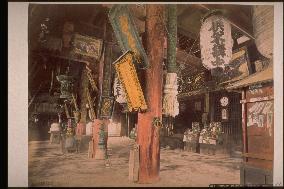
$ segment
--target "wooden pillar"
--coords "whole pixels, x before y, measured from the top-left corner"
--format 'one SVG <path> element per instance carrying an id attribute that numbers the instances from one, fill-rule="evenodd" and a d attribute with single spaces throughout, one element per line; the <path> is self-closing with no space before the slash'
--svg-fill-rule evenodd
<path id="1" fill-rule="evenodd" d="M 126 117 L 127 133 L 127 137 L 129 137 L 130 133 L 130 129 L 129 118 L 129 114 L 127 111 L 126 114 L 125 113 Z"/>
<path id="2" fill-rule="evenodd" d="M 105 47 L 104 51 L 103 60 L 100 61 L 99 66 L 99 98 L 103 96 L 111 96 L 112 90 L 111 92 L 112 75 L 112 71 L 111 67 L 112 61 L 112 44 L 106 41 L 110 40 L 111 42 L 111 28 L 109 24 L 108 23 L 108 19 L 107 12 L 105 12 L 104 33 L 104 37 Z M 93 152 L 95 155 L 98 154 L 98 139 L 97 141 L 99 129 L 101 124 L 104 124 L 104 131 L 106 135 L 105 140 L 105 149 L 101 150 L 102 151 L 107 150 L 108 130 L 108 125 L 110 122 L 109 120 L 105 118 L 101 118 L 99 114 L 98 113 L 99 118 L 95 120 L 94 126 L 99 128 L 95 128 L 95 132 L 93 134 L 94 141 L 93 146 Z M 100 160 L 104 157 L 99 157 Z"/>
<path id="3" fill-rule="evenodd" d="M 163 57 L 164 31 L 162 23 L 164 7 L 164 5 L 146 5 L 146 45 L 147 53 L 150 64 L 150 68 L 146 70 L 145 77 L 145 88 L 144 92 L 148 108 L 147 113 L 138 113 L 138 124 L 137 141 L 140 147 L 140 156 L 139 162 L 140 162 L 138 183 L 152 183 L 159 180 L 160 158 L 159 129 L 159 127 L 153 126 L 152 122 L 155 117 L 162 118 L 162 89 L 163 71 L 162 67 Z"/>
<path id="4" fill-rule="evenodd" d="M 247 139 L 247 116 L 246 118 L 247 114 L 247 112 L 246 108 L 247 110 L 246 97 L 246 93 L 245 89 L 243 89 L 242 94 L 242 103 L 241 101 L 242 105 L 242 128 L 243 144 L 243 153 L 247 153 L 248 152 Z M 244 157 L 243 161 L 246 162 L 247 162 L 248 158 L 246 157 Z"/>
<path id="5" fill-rule="evenodd" d="M 120 136 L 127 136 L 127 131 L 126 118 L 125 113 L 121 113 L 120 116 L 121 130 Z"/>
<path id="6" fill-rule="evenodd" d="M 176 56 L 177 36 L 177 5 L 171 4 L 166 6 L 167 8 L 167 55 L 167 79 L 170 75 L 169 76 L 168 74 L 174 75 L 171 73 L 175 73 L 177 72 L 176 61 Z M 168 115 L 169 112 L 166 111 L 165 114 L 166 117 L 168 117 L 168 124 L 167 126 L 172 129 L 170 129 L 172 132 L 174 122 L 173 124 L 174 119 L 173 119 L 172 115 Z M 167 80 L 165 81 L 170 83 L 165 83 L 165 86 L 170 85 L 171 87 L 172 83 L 168 81 Z M 172 104 L 174 99 L 171 98 L 166 101 L 171 101 Z M 167 95 L 169 94 L 164 94 L 164 99 Z M 168 89 L 169 88 L 165 89 L 168 90 Z"/>
<path id="7" fill-rule="evenodd" d="M 214 119 L 215 113 L 215 101 L 216 99 L 215 98 L 216 94 L 215 93 L 211 93 L 210 97 L 211 95 L 210 102 L 210 109 L 209 107 L 210 111 L 210 118 L 209 122 L 213 122 L 216 120 Z"/>
<path id="8" fill-rule="evenodd" d="M 81 74 L 80 89 L 80 97 L 81 101 L 80 106 L 80 119 L 79 124 L 82 128 L 84 131 L 86 124 L 88 111 L 86 105 L 88 103 L 87 94 L 87 90 L 89 81 L 87 75 L 87 71 L 85 67 L 84 67 Z"/>
<path id="9" fill-rule="evenodd" d="M 167 5 L 168 18 L 167 25 L 168 34 L 167 37 L 167 73 L 176 73 L 177 70 L 176 65 L 176 55 L 177 37 L 177 5 L 173 4 L 169 5 Z"/>
<path id="10" fill-rule="evenodd" d="M 204 112 L 207 113 L 208 113 L 210 109 L 208 108 L 210 108 L 209 105 L 209 92 L 208 92 L 206 93 L 205 94 L 204 108 Z"/>

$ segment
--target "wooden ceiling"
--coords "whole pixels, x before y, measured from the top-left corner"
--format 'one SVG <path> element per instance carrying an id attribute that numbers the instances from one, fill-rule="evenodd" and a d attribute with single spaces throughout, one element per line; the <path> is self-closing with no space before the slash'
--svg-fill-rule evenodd
<path id="1" fill-rule="evenodd" d="M 178 33 L 181 37 L 183 39 L 179 41 L 178 47 L 177 60 L 190 65 L 189 67 L 202 68 L 199 49 L 199 32 L 201 24 L 201 19 L 210 9 L 221 9 L 226 17 L 230 20 L 233 25 L 233 34 L 238 36 L 244 34 L 252 35 L 251 10 L 251 6 L 221 4 L 217 5 L 211 4 L 202 5 L 198 4 L 178 4 L 177 9 Z M 41 24 L 44 23 L 48 25 L 48 28 L 51 36 L 61 37 L 62 33 L 63 23 L 67 21 L 71 21 L 78 24 L 78 27 L 75 26 L 75 30 L 87 33 L 92 36 L 102 37 L 103 29 L 103 23 L 106 18 L 108 10 L 113 5 L 109 4 L 36 4 L 34 3 L 29 5 L 29 46 L 36 42 L 41 28 Z M 135 24 L 138 29 L 139 34 L 145 33 L 145 22 L 146 12 L 145 5 L 141 4 L 142 5 L 130 4 L 129 8 L 133 16 Z M 47 79 L 51 77 L 51 68 L 43 69 L 38 75 L 45 74 Z M 37 61 L 31 60 L 28 67 L 35 70 L 39 70 L 32 64 Z M 60 61 L 57 59 L 53 59 L 53 62 Z M 44 66 L 41 61 L 38 65 Z M 191 54 L 189 54 L 190 49 L 192 49 Z M 33 76 L 34 72 L 29 74 Z M 47 83 L 47 89 L 50 84 Z M 38 84 L 34 84 L 34 86 L 38 86 Z M 32 83 L 36 81 L 31 81 Z"/>
<path id="2" fill-rule="evenodd" d="M 208 4 L 204 5 L 200 4 L 194 4 L 192 5 L 178 5 L 178 9 L 180 9 L 178 17 L 178 30 L 184 34 L 185 36 L 187 31 L 188 32 L 189 32 L 188 36 L 191 37 L 196 37 L 198 36 L 201 25 L 201 20 L 204 15 L 210 10 L 218 9 L 222 11 L 225 17 L 233 23 L 234 28 L 238 28 L 243 31 L 251 35 L 252 35 L 252 30 L 251 17 L 252 19 L 251 10 L 251 6 L 239 5 L 232 5 L 226 4 L 228 5 L 220 4 Z"/>
<path id="3" fill-rule="evenodd" d="M 197 37 L 200 29 L 201 23 L 201 19 L 209 10 L 218 9 L 222 10 L 225 16 L 235 25 L 248 34 L 252 35 L 251 12 L 251 6 L 245 5 L 221 4 L 178 4 L 177 7 L 178 32 L 191 38 Z M 102 4 L 31 4 L 29 14 L 30 18 L 29 21 L 32 24 L 36 24 L 41 22 L 46 18 L 50 18 L 50 22 L 56 22 L 57 27 L 63 22 L 67 20 L 76 22 L 80 22 L 89 23 L 98 26 L 101 24 L 102 12 L 106 11 L 113 5 L 109 4 L 104 5 Z M 140 5 L 130 4 L 129 7 L 131 12 L 134 16 L 135 24 L 138 25 L 139 32 L 144 32 L 145 30 L 143 22 L 145 21 L 146 14 L 145 5 Z"/>

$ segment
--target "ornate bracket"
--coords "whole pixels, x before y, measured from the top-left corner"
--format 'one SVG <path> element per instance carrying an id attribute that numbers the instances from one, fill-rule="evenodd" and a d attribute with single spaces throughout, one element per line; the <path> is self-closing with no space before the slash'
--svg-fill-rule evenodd
<path id="1" fill-rule="evenodd" d="M 152 123 L 153 126 L 159 128 L 163 127 L 163 125 L 161 119 L 158 117 L 154 117 Z"/>

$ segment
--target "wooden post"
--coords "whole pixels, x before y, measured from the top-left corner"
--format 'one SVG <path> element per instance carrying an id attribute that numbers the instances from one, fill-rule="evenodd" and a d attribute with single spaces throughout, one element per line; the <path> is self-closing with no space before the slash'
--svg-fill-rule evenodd
<path id="1" fill-rule="evenodd" d="M 246 115 L 247 117 L 247 111 L 246 113 L 247 106 L 246 102 L 242 102 L 242 126 L 243 142 L 243 153 L 247 153 L 248 152 L 247 141 L 247 120 Z M 245 101 L 246 101 L 246 92 L 244 88 L 242 91 L 242 100 Z M 247 157 L 244 157 L 244 162 L 246 163 L 248 159 Z"/>
<path id="2" fill-rule="evenodd" d="M 216 96 L 215 98 L 216 94 L 215 93 L 211 93 L 211 94 L 209 97 L 210 101 L 209 99 L 210 106 L 209 110 L 210 108 L 210 118 L 209 122 L 212 122 L 216 120 L 214 118 L 215 114 L 215 102 L 216 98 L 215 100 Z M 211 96 L 211 99 L 210 97 Z"/>
<path id="3" fill-rule="evenodd" d="M 107 42 L 106 42 L 109 38 L 111 41 L 110 28 L 108 21 L 107 12 L 105 12 L 104 19 L 105 19 L 104 26 L 104 37 L 105 45 L 103 61 L 100 61 L 99 66 L 99 94 L 101 97 L 104 96 L 110 96 L 112 92 L 111 90 L 112 76 L 112 71 L 111 67 L 112 61 L 112 44 Z M 103 124 L 105 125 L 104 130 L 106 134 L 105 141 L 105 149 L 103 150 L 107 150 L 107 143 L 108 137 L 107 138 L 108 132 L 108 124 L 111 122 L 107 119 L 98 117 L 98 118 L 95 122 L 94 127 L 99 127 L 99 125 Z M 96 152 L 98 144 L 98 134 L 99 128 L 94 128 L 96 130 L 93 134 L 94 141 L 93 146 L 95 159 L 98 151 Z M 98 124 L 95 123 L 97 122 Z"/>
<path id="4" fill-rule="evenodd" d="M 151 183 L 155 182 L 159 180 L 160 158 L 159 130 L 158 127 L 153 126 L 152 122 L 155 117 L 162 118 L 162 89 L 163 71 L 162 67 L 163 57 L 164 31 L 162 21 L 163 17 L 164 5 L 156 5 L 150 4 L 146 6 L 146 43 L 147 53 L 150 64 L 150 68 L 146 70 L 145 79 L 145 89 L 144 93 L 146 98 L 148 109 L 146 113 L 138 113 L 138 124 L 137 141 L 139 145 L 140 150 L 139 161 L 140 162 L 138 183 Z"/>
<path id="5" fill-rule="evenodd" d="M 86 88 L 88 87 L 88 83 L 89 81 L 87 76 L 87 72 L 86 68 L 83 68 L 81 75 L 80 91 L 81 105 L 80 103 L 81 116 L 80 123 L 86 124 L 87 115 L 87 111 L 86 104 L 88 103 L 87 96 L 87 92 Z"/>
<path id="6" fill-rule="evenodd" d="M 129 137 L 130 132 L 129 129 L 129 116 L 127 111 L 126 114 L 125 113 L 126 117 L 127 133 L 127 137 Z"/>
<path id="7" fill-rule="evenodd" d="M 172 5 L 167 5 L 168 19 L 167 26 L 168 30 L 167 43 L 167 72 L 170 73 L 176 73 L 177 70 L 176 65 L 176 55 L 177 37 L 177 5 L 171 4 Z"/>
<path id="8" fill-rule="evenodd" d="M 205 111 L 203 112 L 209 113 L 210 110 L 209 107 L 210 109 L 209 104 L 209 92 L 205 93 L 205 98 L 204 109 Z"/>

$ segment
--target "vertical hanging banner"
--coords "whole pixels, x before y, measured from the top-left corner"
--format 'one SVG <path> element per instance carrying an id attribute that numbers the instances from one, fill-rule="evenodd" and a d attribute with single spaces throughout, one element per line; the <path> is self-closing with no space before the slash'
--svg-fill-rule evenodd
<path id="1" fill-rule="evenodd" d="M 141 110 L 143 111 L 147 109 L 147 107 L 145 99 L 138 78 L 133 62 L 133 53 L 130 51 L 128 51 L 120 57 L 113 63 L 115 67 L 118 77 L 121 82 L 124 89 L 126 93 L 127 102 L 128 110 L 131 111 L 136 111 Z"/>
<path id="2" fill-rule="evenodd" d="M 129 9 L 128 9 L 127 5 L 114 5 L 111 9 L 109 13 L 109 19 L 114 31 L 115 35 L 120 47 L 124 53 L 128 51 L 132 51 L 133 52 L 134 62 L 137 67 L 143 69 L 148 68 L 149 64 L 146 54 L 138 35 L 137 30 L 132 19 L 133 17 L 130 13 Z"/>

